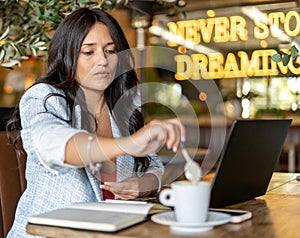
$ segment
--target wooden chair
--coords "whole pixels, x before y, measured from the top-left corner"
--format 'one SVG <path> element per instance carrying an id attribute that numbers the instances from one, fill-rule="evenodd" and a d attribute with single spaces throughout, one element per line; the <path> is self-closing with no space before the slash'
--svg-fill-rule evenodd
<path id="1" fill-rule="evenodd" d="M 0 237 L 5 237 L 12 226 L 15 214 L 16 207 L 19 199 L 26 187 L 25 173 L 26 157 L 25 151 L 19 158 L 17 155 L 14 147 L 9 142 L 5 129 L 6 121 L 11 116 L 12 109 L 6 108 L 0 108 L 0 174 L 0 213 L 1 211 L 0 220 Z"/>

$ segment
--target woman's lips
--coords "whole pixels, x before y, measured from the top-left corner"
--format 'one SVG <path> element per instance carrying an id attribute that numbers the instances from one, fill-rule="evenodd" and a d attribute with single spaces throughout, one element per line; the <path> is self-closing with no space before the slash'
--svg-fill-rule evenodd
<path id="1" fill-rule="evenodd" d="M 105 77 L 109 75 L 109 73 L 105 71 L 99 71 L 101 72 L 97 72 L 93 75 Z"/>

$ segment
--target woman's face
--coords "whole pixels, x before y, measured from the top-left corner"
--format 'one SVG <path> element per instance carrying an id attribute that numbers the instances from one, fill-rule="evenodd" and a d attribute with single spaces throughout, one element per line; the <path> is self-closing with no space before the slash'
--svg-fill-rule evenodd
<path id="1" fill-rule="evenodd" d="M 83 41 L 79 55 L 77 63 L 75 78 L 78 83 L 84 88 L 99 91 L 103 91 L 110 85 L 114 78 L 115 73 L 118 60 L 115 45 L 106 26 L 101 23 L 96 23 L 91 29 Z"/>

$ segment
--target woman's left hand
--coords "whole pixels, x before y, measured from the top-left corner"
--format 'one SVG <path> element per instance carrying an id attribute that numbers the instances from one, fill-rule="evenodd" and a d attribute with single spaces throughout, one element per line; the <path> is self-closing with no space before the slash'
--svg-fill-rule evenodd
<path id="1" fill-rule="evenodd" d="M 158 180 L 156 176 L 150 173 L 146 173 L 148 174 L 145 174 L 141 177 L 133 177 L 128 179 L 121 182 L 106 182 L 102 185 L 99 188 L 107 190 L 111 192 L 120 199 L 125 200 L 135 199 L 138 197 L 146 196 L 149 195 L 154 192 L 157 191 L 159 184 L 158 185 Z"/>

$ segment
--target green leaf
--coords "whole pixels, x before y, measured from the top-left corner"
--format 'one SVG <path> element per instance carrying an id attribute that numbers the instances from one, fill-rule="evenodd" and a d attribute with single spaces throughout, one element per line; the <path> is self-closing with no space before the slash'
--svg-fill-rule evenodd
<path id="1" fill-rule="evenodd" d="M 8 26 L 4 33 L 0 36 L 0 40 L 2 40 L 6 38 L 7 37 L 10 30 L 10 27 Z"/>
<path id="2" fill-rule="evenodd" d="M 47 2 L 47 7 L 51 7 L 57 4 L 57 1 L 56 0 L 52 0 Z"/>
<path id="3" fill-rule="evenodd" d="M 271 58 L 273 61 L 277 62 L 281 62 L 282 60 L 281 55 L 277 53 L 278 54 L 274 54 Z"/>
<path id="4" fill-rule="evenodd" d="M 282 59 L 283 65 L 285 66 L 289 63 L 291 56 L 292 55 L 284 55 L 284 57 Z"/>
<path id="5" fill-rule="evenodd" d="M 5 51 L 2 49 L 1 48 L 0 55 L 0 61 L 2 61 L 3 60 L 5 55 Z"/>
<path id="6" fill-rule="evenodd" d="M 36 13 L 38 17 L 42 17 L 42 14 L 40 9 L 37 5 L 35 8 Z"/>
<path id="7" fill-rule="evenodd" d="M 34 42 L 33 46 L 38 48 L 44 46 L 45 44 L 45 42 L 40 41 L 35 43 Z"/>
<path id="8" fill-rule="evenodd" d="M 21 66 L 20 61 L 16 60 L 11 60 L 5 63 L 2 63 L 1 65 L 2 67 L 11 68 L 16 65 Z"/>
<path id="9" fill-rule="evenodd" d="M 291 48 L 291 55 L 293 58 L 294 59 L 298 57 L 298 50 L 294 44 Z"/>

